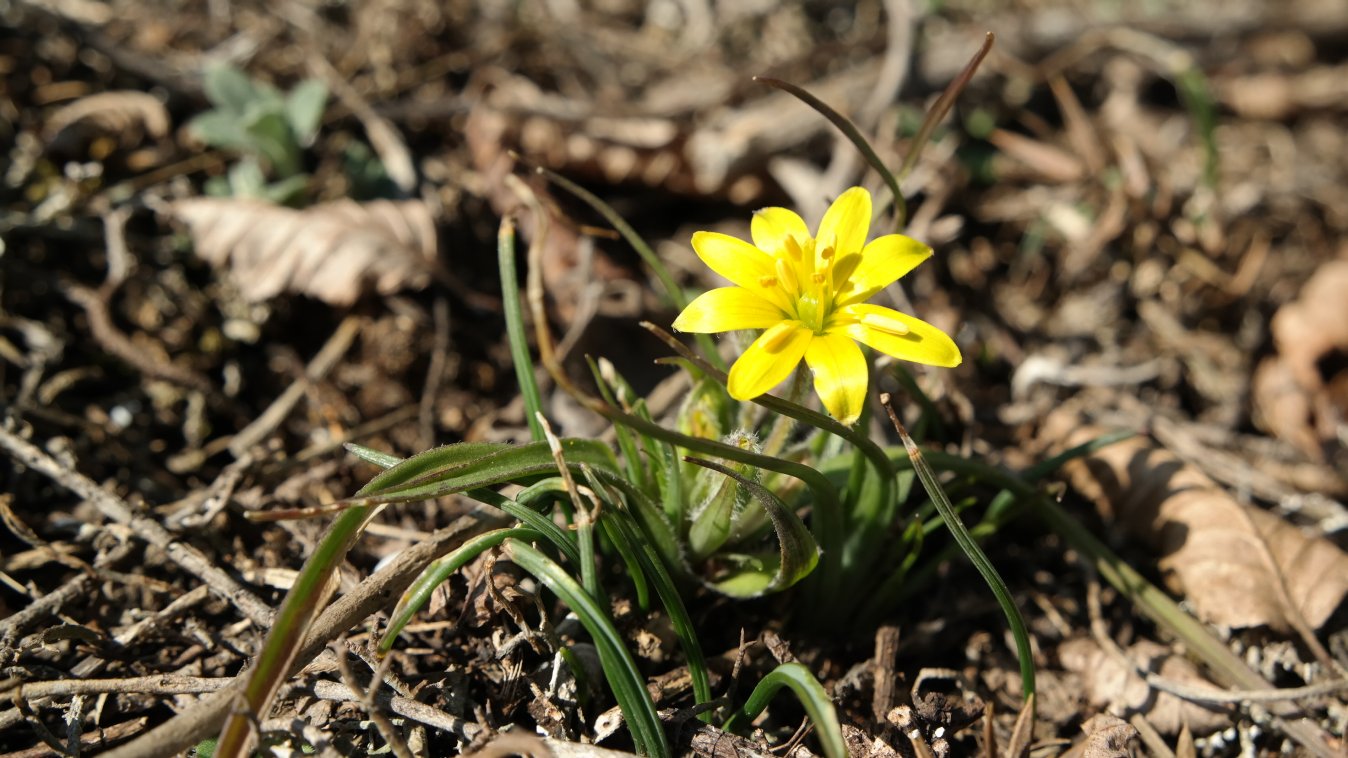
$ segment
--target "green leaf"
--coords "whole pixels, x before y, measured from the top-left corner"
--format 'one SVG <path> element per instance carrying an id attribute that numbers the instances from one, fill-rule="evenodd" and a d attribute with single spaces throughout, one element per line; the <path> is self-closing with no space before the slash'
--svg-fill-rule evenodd
<path id="1" fill-rule="evenodd" d="M 641 754 L 665 758 L 670 755 L 669 746 L 653 702 L 645 686 L 645 681 L 618 631 L 614 628 L 602 606 L 559 566 L 532 546 L 513 539 L 505 542 L 505 552 L 512 562 L 529 572 L 571 608 L 593 639 L 606 678 L 629 726 L 636 749 Z"/>
<path id="2" fill-rule="evenodd" d="M 300 173 L 279 181 L 270 183 L 261 189 L 260 198 L 279 205 L 294 205 L 302 198 L 309 185 L 309 174 Z"/>
<path id="3" fill-rule="evenodd" d="M 229 64 L 215 64 L 207 67 L 203 75 L 203 89 L 210 102 L 221 110 L 236 117 L 242 117 L 252 103 L 261 99 L 261 94 L 247 75 L 241 70 Z"/>
<path id="4" fill-rule="evenodd" d="M 327 100 L 328 90 L 323 82 L 313 79 L 308 79 L 299 84 L 286 95 L 284 108 L 285 116 L 299 145 L 306 147 L 312 144 L 320 126 Z"/>
<path id="5" fill-rule="evenodd" d="M 343 446 L 347 451 L 366 462 L 384 469 L 388 469 L 400 463 L 403 459 L 397 456 L 357 444 L 347 442 Z"/>
<path id="6" fill-rule="evenodd" d="M 280 178 L 285 178 L 300 172 L 300 148 L 288 122 L 281 112 L 270 110 L 251 112 L 245 123 L 245 130 L 254 150 L 269 163 L 274 175 Z"/>
<path id="7" fill-rule="evenodd" d="M 893 424 L 900 436 L 916 473 L 952 536 L 989 586 L 1008 621 L 1014 637 L 1020 664 L 1023 694 L 1028 700 L 1035 692 L 1035 669 L 1029 635 L 1021 614 L 1005 582 L 964 525 L 931 466 L 899 420 L 886 394 L 881 396 Z"/>
<path id="8" fill-rule="evenodd" d="M 239 151 L 248 151 L 251 147 L 251 143 L 245 130 L 241 116 L 220 110 L 212 110 L 194 117 L 189 123 L 189 130 L 200 140 L 208 146 Z"/>
<path id="9" fill-rule="evenodd" d="M 502 301 L 510 350 L 518 384 L 525 407 L 526 420 L 530 430 L 532 441 L 544 440 L 544 429 L 539 415 L 542 411 L 541 395 L 534 373 L 534 365 L 529 350 L 521 304 L 521 296 L 516 268 L 515 230 L 512 218 L 508 215 L 502 218 L 498 233 L 498 268 L 502 289 Z"/>
<path id="10" fill-rule="evenodd" d="M 415 501 L 499 484 L 555 474 L 557 467 L 547 443 L 540 442 L 517 446 L 502 443 L 468 442 L 437 448 L 411 457 L 374 478 L 348 502 L 357 505 Z M 594 440 L 564 439 L 560 441 L 569 467 L 588 464 L 603 472 L 616 475 L 616 464 L 611 450 L 601 442 Z"/>
<path id="11" fill-rule="evenodd" d="M 727 730 L 732 730 L 739 724 L 752 722 L 767 706 L 776 693 L 783 687 L 789 687 L 801 703 L 814 726 L 826 756 L 830 758 L 845 758 L 849 755 L 841 730 L 833 702 L 823 687 L 804 665 L 792 662 L 780 665 L 760 681 L 742 707 L 725 725 Z"/>
<path id="12" fill-rule="evenodd" d="M 733 569 L 730 576 L 713 582 L 709 586 L 727 595 L 742 598 L 757 597 L 789 587 L 812 572 L 819 560 L 820 550 L 813 536 L 793 511 L 765 487 L 720 464 L 707 460 L 689 457 L 688 461 L 721 473 L 736 480 L 763 508 L 771 521 L 779 542 L 779 556 L 775 559 L 762 559 L 743 562 Z"/>
<path id="13" fill-rule="evenodd" d="M 258 162 L 250 158 L 245 158 L 232 165 L 228 172 L 228 181 L 231 195 L 235 197 L 262 197 L 267 184 L 266 178 Z"/>

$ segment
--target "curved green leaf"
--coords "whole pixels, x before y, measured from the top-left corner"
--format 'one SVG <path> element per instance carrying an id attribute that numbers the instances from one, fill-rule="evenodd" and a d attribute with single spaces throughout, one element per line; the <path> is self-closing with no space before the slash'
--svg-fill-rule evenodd
<path id="1" fill-rule="evenodd" d="M 538 442 L 517 446 L 502 443 L 466 442 L 434 449 L 408 458 L 373 479 L 348 501 L 356 505 L 416 501 L 531 477 L 556 474 L 557 465 L 546 442 Z M 612 451 L 603 443 L 593 440 L 565 439 L 561 443 L 568 462 L 573 465 L 584 463 L 613 472 L 615 465 Z"/>
<path id="2" fill-rule="evenodd" d="M 768 489 L 725 466 L 708 460 L 685 456 L 686 461 L 718 472 L 737 481 L 764 509 L 771 521 L 779 542 L 779 554 L 775 558 L 770 556 L 742 561 L 732 571 L 730 576 L 707 585 L 725 594 L 741 598 L 757 597 L 789 587 L 808 575 L 819 562 L 820 549 L 813 536 L 796 514 Z"/>
<path id="3" fill-rule="evenodd" d="M 760 681 L 744 704 L 725 724 L 726 731 L 732 730 L 741 723 L 749 723 L 763 711 L 781 687 L 789 687 L 800 701 L 815 728 L 825 754 L 829 758 L 845 758 L 849 755 L 841 730 L 833 702 L 823 687 L 804 665 L 793 662 L 780 665 Z"/>

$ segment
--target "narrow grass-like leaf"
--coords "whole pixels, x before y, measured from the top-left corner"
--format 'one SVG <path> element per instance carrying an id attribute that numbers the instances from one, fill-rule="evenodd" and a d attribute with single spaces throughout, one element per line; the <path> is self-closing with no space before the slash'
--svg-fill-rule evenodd
<path id="1" fill-rule="evenodd" d="M 688 462 L 710 469 L 733 479 L 746 489 L 764 509 L 772 523 L 779 543 L 779 557 L 769 572 L 746 566 L 729 578 L 715 582 L 713 586 L 729 595 L 742 598 L 757 597 L 792 586 L 813 571 L 819 560 L 819 548 L 810 532 L 791 509 L 765 487 L 716 462 L 686 456 Z"/>
<path id="2" fill-rule="evenodd" d="M 899 181 L 879 157 L 869 142 L 851 121 L 806 90 L 794 84 L 774 78 L 754 76 L 754 80 L 788 93 L 800 100 L 834 124 L 852 143 L 871 167 L 877 171 L 888 186 L 894 199 L 896 214 L 895 232 L 902 229 L 906 219 L 906 202 L 901 193 Z"/>
<path id="3" fill-rule="evenodd" d="M 949 111 L 960 94 L 967 86 L 983 61 L 991 50 L 995 40 L 995 34 L 988 32 L 980 48 L 932 106 L 918 131 L 898 173 L 900 179 L 906 177 L 915 166 L 921 153 L 931 136 Z"/>
<path id="4" fill-rule="evenodd" d="M 827 558 L 844 543 L 844 515 L 837 491 L 828 478 L 812 467 L 793 461 L 754 453 L 739 447 L 718 441 L 692 437 L 663 427 L 653 422 L 621 412 L 611 406 L 595 405 L 594 410 L 614 422 L 627 425 L 639 434 L 662 440 L 704 455 L 727 459 L 796 478 L 804 482 L 814 496 L 812 526 L 815 538 L 826 557 L 820 570 L 821 591 L 828 597 L 836 596 L 841 580 L 840 564 Z"/>
<path id="5" fill-rule="evenodd" d="M 584 589 L 593 597 L 601 597 L 597 568 L 597 560 L 594 543 L 594 515 L 589 504 L 581 494 L 569 469 L 560 441 L 554 433 L 550 425 L 540 412 L 537 416 L 566 494 L 569 498 L 575 514 L 576 543 L 578 547 L 579 560 L 575 566 L 581 571 L 581 582 Z"/>
<path id="6" fill-rule="evenodd" d="M 534 367 L 524 326 L 516 263 L 515 229 L 512 217 L 504 216 L 498 234 L 498 266 L 502 289 L 502 301 L 506 324 L 508 341 L 518 384 L 525 406 L 525 413 L 532 439 L 537 442 L 544 439 L 543 429 L 538 419 L 542 409 L 541 396 L 534 372 Z"/>
<path id="7" fill-rule="evenodd" d="M 309 628 L 330 595 L 330 580 L 371 517 L 379 510 L 378 506 L 352 507 L 338 515 L 320 541 L 314 552 L 305 562 L 281 606 L 248 675 L 243 694 L 244 708 L 232 710 L 221 731 L 216 754 L 222 758 L 241 758 L 246 755 L 254 735 L 254 724 L 264 718 L 287 676 Z"/>
<path id="8" fill-rule="evenodd" d="M 592 637 L 608 682 L 629 726 L 637 752 L 658 758 L 668 758 L 670 750 L 653 702 L 634 660 L 620 634 L 611 623 L 604 608 L 558 565 L 534 547 L 516 540 L 507 540 L 504 549 L 510 560 L 531 574 L 569 606 Z"/>
<path id="9" fill-rule="evenodd" d="M 461 443 L 431 450 L 409 458 L 378 476 L 348 501 L 356 504 L 403 502 L 427 499 L 487 486 L 539 476 L 555 475 L 558 467 L 545 441 L 516 446 L 487 443 Z M 574 464 L 586 463 L 616 473 L 616 462 L 610 449 L 597 440 L 566 439 L 561 441 L 567 460 Z"/>
<path id="10" fill-rule="evenodd" d="M 622 426 L 613 426 L 619 449 L 622 454 L 624 467 L 635 485 L 649 492 L 653 492 L 648 479 L 646 467 L 642 465 L 642 455 L 630 431 Z M 611 383 L 605 377 L 605 371 L 601 370 L 601 365 L 588 354 L 586 359 L 603 400 L 612 405 L 619 405 Z"/>
<path id="11" fill-rule="evenodd" d="M 387 469 L 401 463 L 403 459 L 397 456 L 357 444 L 347 442 L 343 446 L 347 451 L 364 461 L 381 468 Z"/>
<path id="12" fill-rule="evenodd" d="M 936 477 L 934 472 L 924 459 L 921 451 L 906 431 L 893 408 L 888 394 L 882 394 L 882 401 L 896 430 L 900 435 L 917 475 L 957 543 L 990 587 L 1008 620 L 1015 639 L 1020 664 L 1023 694 L 1028 700 L 1035 691 L 1035 669 L 1028 631 L 1018 608 L 1006 584 L 978 545 L 969 534 Z"/>
<path id="13" fill-rule="evenodd" d="M 649 610 L 649 588 L 645 569 L 637 555 L 635 545 L 628 535 L 615 527 L 612 514 L 625 511 L 620 494 L 604 485 L 591 467 L 581 466 L 581 471 L 590 489 L 599 500 L 606 507 L 597 511 L 596 516 L 608 540 L 618 552 L 626 567 L 635 589 L 639 607 L 643 610 Z"/>
<path id="14" fill-rule="evenodd" d="M 698 705 L 710 702 L 712 698 L 708 671 L 696 629 L 687 611 L 680 594 L 669 572 L 667 563 L 643 536 L 642 530 L 631 513 L 622 509 L 614 509 L 607 518 L 609 524 L 625 533 L 626 540 L 632 547 L 636 557 L 649 577 L 669 616 L 671 623 L 684 651 L 693 687 L 695 701 Z M 711 721 L 711 713 L 705 711 L 698 716 L 704 721 Z"/>
<path id="15" fill-rule="evenodd" d="M 505 539 L 512 538 L 531 541 L 543 537 L 536 531 L 526 526 L 494 530 L 477 536 L 463 543 L 460 547 L 431 563 L 404 592 L 393 612 L 378 645 L 379 654 L 387 653 L 403 629 L 430 600 L 434 590 L 456 572 L 486 551 L 501 544 Z"/>
<path id="16" fill-rule="evenodd" d="M 805 666 L 795 661 L 780 665 L 761 680 L 741 707 L 725 725 L 728 731 L 754 720 L 767 706 L 771 700 L 782 687 L 789 687 L 799 700 L 815 729 L 826 756 L 830 758 L 845 758 L 849 755 L 833 702 L 821 684 Z"/>
<path id="17" fill-rule="evenodd" d="M 1204 164 L 1203 179 L 1208 188 L 1216 189 L 1219 177 L 1220 157 L 1215 134 L 1217 124 L 1215 99 L 1207 78 L 1199 68 L 1190 59 L 1190 66 L 1174 72 L 1174 81 L 1178 92 L 1193 121 L 1204 150 Z"/>

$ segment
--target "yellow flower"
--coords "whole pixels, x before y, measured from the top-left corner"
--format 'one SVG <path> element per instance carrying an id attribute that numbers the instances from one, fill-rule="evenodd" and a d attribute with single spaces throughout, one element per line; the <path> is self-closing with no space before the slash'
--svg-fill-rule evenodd
<path id="1" fill-rule="evenodd" d="M 867 392 L 868 366 L 856 341 L 899 359 L 950 368 L 962 362 L 959 349 L 947 334 L 920 319 L 866 301 L 931 256 L 931 248 L 910 238 L 892 233 L 866 243 L 871 215 L 871 196 L 858 186 L 843 193 L 827 210 L 813 238 L 801 216 L 785 208 L 765 208 L 755 213 L 751 225 L 752 244 L 720 233 L 697 232 L 691 245 L 705 264 L 735 285 L 705 292 L 690 303 L 672 324 L 676 331 L 714 333 L 745 329 L 765 330 L 732 365 L 728 379 L 728 393 L 737 400 L 750 400 L 770 390 L 788 376 L 804 357 L 813 374 L 815 389 L 829 413 L 847 425 L 859 417 Z"/>

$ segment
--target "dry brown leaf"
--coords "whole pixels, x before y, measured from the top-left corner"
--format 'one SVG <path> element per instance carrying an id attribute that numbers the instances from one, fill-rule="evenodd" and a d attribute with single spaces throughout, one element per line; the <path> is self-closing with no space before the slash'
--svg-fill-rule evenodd
<path id="1" fill-rule="evenodd" d="M 1278 355 L 1261 365 L 1254 386 L 1254 399 L 1260 420 L 1266 428 L 1318 460 L 1324 460 L 1326 449 L 1338 439 L 1340 427 L 1348 422 L 1348 393 L 1343 389 L 1348 380 L 1348 371 L 1342 368 L 1348 355 L 1348 280 L 1348 259 L 1324 263 L 1309 279 L 1296 300 L 1280 308 L 1272 322 L 1271 328 Z"/>
<path id="2" fill-rule="evenodd" d="M 1138 738 L 1138 732 L 1134 727 L 1114 717 L 1106 715 L 1096 715 L 1082 725 L 1082 729 L 1086 736 L 1082 758 L 1127 758 L 1131 757 L 1130 744 Z"/>
<path id="3" fill-rule="evenodd" d="M 100 136 L 114 137 L 120 146 L 129 147 L 138 144 L 146 135 L 158 139 L 168 135 L 170 128 L 170 117 L 164 105 L 152 95 L 135 91 L 111 91 L 83 97 L 64 106 L 51 115 L 44 127 L 49 150 L 64 153 L 76 152 L 91 140 Z"/>
<path id="4" fill-rule="evenodd" d="M 1154 690 L 1129 666 L 1103 649 L 1092 639 L 1080 638 L 1064 642 L 1059 648 L 1059 658 L 1064 668 L 1080 675 L 1085 695 L 1094 706 L 1101 708 L 1110 707 L 1115 714 L 1124 717 L 1141 712 L 1161 734 L 1177 735 L 1186 724 L 1193 733 L 1204 735 L 1224 728 L 1230 724 L 1230 715 L 1221 709 L 1181 699 L 1170 693 Z M 1211 686 L 1193 663 L 1154 642 L 1142 640 L 1129 647 L 1125 653 L 1132 662 L 1170 682 L 1198 687 Z"/>
<path id="5" fill-rule="evenodd" d="M 317 205 L 300 211 L 252 199 L 194 198 L 173 202 L 169 211 L 188 225 L 197 254 L 217 266 L 230 269 L 245 299 L 261 302 L 284 292 L 307 294 L 334 305 L 350 305 L 370 287 L 382 294 L 427 286 L 437 250 L 436 229 L 428 207 L 420 201 L 374 201 L 360 204 L 347 200 Z"/>
<path id="6" fill-rule="evenodd" d="M 1159 566 L 1174 590 L 1189 599 L 1200 618 L 1227 627 L 1267 626 L 1284 633 L 1294 627 L 1297 612 L 1314 628 L 1322 627 L 1348 594 L 1348 555 L 1327 539 L 1310 537 L 1273 514 L 1240 504 L 1205 474 L 1147 440 L 1135 438 L 1111 445 L 1063 466 L 1075 487 L 1129 533 L 1150 543 L 1160 552 Z M 1059 451 L 1098 438 L 1107 430 L 1081 423 L 1076 413 L 1063 409 L 1049 416 L 1042 434 Z"/>

